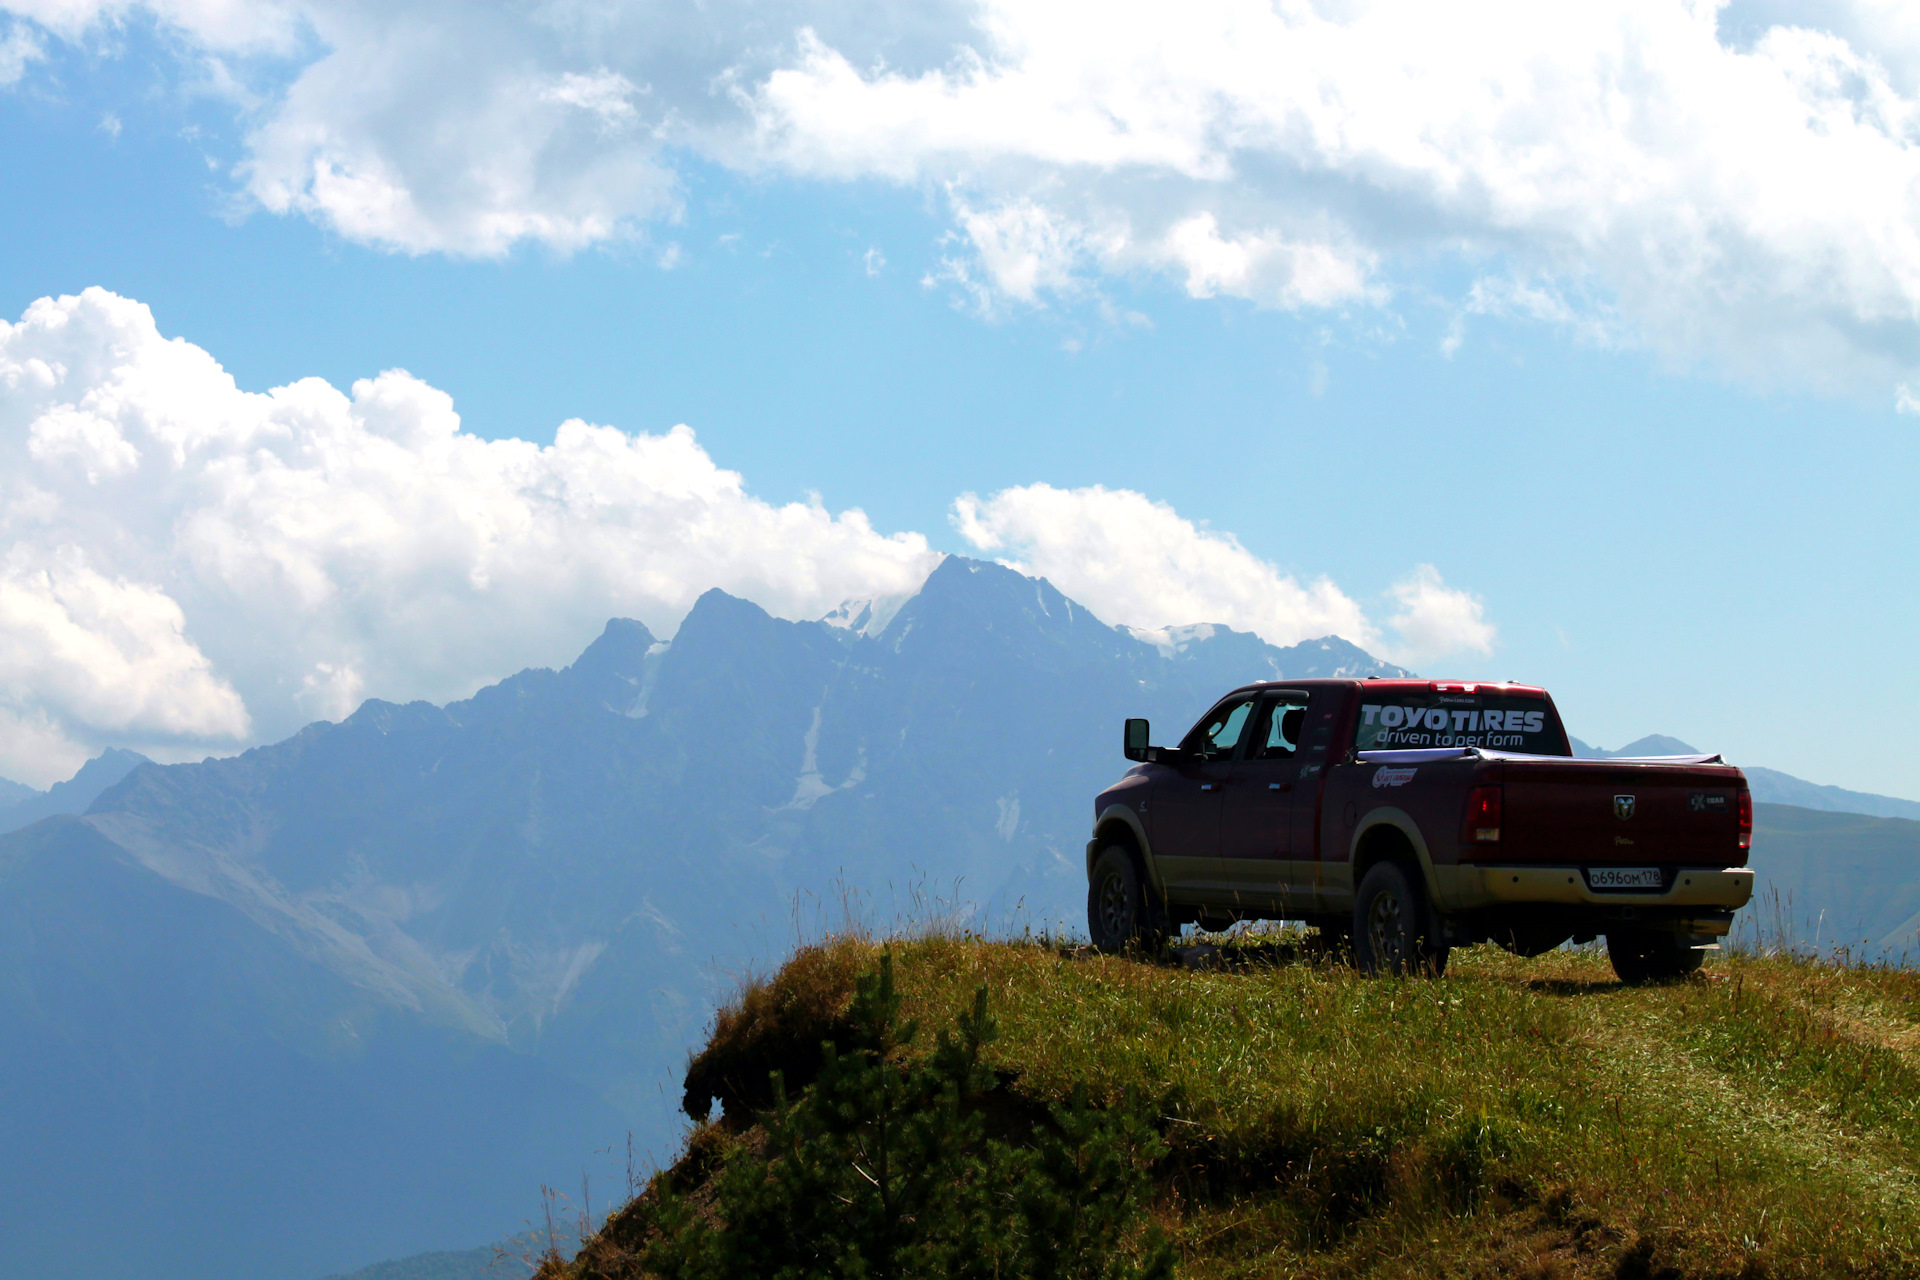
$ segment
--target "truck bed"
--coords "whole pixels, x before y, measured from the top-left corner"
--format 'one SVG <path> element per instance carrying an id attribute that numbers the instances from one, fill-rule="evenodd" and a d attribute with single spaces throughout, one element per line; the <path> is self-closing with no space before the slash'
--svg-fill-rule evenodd
<path id="1" fill-rule="evenodd" d="M 1740 837 L 1738 795 L 1745 785 L 1740 772 L 1716 755 L 1592 759 L 1499 752 L 1472 748 L 1358 752 L 1359 762 L 1383 767 L 1436 766 L 1448 760 L 1479 761 L 1472 782 L 1502 788 L 1503 815 L 1497 844 L 1460 843 L 1460 862 L 1539 861 L 1583 866 L 1744 866 L 1748 855 Z"/>

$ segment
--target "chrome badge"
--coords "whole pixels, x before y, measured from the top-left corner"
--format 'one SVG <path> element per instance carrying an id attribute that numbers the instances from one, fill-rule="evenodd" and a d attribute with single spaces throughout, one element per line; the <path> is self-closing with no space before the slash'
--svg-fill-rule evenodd
<path id="1" fill-rule="evenodd" d="M 1633 816 L 1637 797 L 1631 794 L 1613 796 L 1613 810 L 1616 817 L 1621 820 L 1628 820 Z"/>

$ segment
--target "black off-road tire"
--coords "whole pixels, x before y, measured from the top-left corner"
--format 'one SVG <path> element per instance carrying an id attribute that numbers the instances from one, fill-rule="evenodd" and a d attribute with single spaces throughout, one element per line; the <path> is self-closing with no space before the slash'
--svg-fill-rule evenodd
<path id="1" fill-rule="evenodd" d="M 1637 930 L 1610 932 L 1606 936 L 1609 959 L 1617 975 L 1624 984 L 1633 985 L 1673 981 L 1688 977 L 1700 969 L 1704 960 L 1704 950 L 1680 944 L 1677 934 Z"/>
<path id="2" fill-rule="evenodd" d="M 1436 920 L 1422 885 L 1398 863 L 1377 863 L 1363 878 L 1355 899 L 1352 944 L 1355 965 L 1363 974 L 1414 974 L 1437 977 L 1443 974 L 1450 948 L 1436 940 Z"/>
<path id="3" fill-rule="evenodd" d="M 1132 949 L 1151 951 L 1163 944 L 1168 930 L 1167 910 L 1143 879 L 1133 853 L 1117 844 L 1102 849 L 1089 876 L 1088 913 L 1089 933 L 1097 949 L 1114 955 Z"/>

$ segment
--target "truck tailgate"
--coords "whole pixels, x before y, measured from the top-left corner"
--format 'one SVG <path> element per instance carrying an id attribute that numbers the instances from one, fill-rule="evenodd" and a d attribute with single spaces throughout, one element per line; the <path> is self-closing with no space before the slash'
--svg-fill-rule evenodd
<path id="1" fill-rule="evenodd" d="M 1745 865 L 1749 854 L 1740 841 L 1739 794 L 1746 787 L 1741 773 L 1731 766 L 1538 758 L 1504 763 L 1501 770 L 1505 812 L 1499 858 L 1599 866 L 1672 866 L 1729 867 Z"/>

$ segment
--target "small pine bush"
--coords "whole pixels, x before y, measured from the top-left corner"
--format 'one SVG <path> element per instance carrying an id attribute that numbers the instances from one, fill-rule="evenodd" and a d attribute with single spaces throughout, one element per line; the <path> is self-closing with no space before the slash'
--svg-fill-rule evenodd
<path id="1" fill-rule="evenodd" d="M 848 1045 L 825 1044 L 816 1080 L 791 1098 L 778 1071 L 773 1074 L 774 1105 L 761 1119 L 765 1143 L 733 1148 L 712 1183 L 710 1198 L 698 1206 L 660 1183 L 638 1270 L 670 1280 L 842 1280 L 1030 1278 L 1034 1280 L 1164 1280 L 1172 1275 L 1172 1251 L 1157 1229 L 1141 1226 L 1150 1189 L 1149 1167 L 1165 1150 L 1137 1105 L 1098 1110 L 1078 1094 L 1020 1143 L 986 1137 L 979 1103 L 996 1085 L 979 1056 L 996 1035 L 983 986 L 930 1054 L 909 1053 L 919 1026 L 901 1019 L 890 953 L 882 953 L 877 971 L 860 976 L 848 1016 Z"/>

